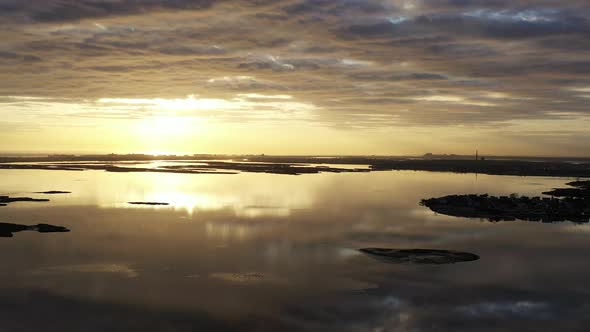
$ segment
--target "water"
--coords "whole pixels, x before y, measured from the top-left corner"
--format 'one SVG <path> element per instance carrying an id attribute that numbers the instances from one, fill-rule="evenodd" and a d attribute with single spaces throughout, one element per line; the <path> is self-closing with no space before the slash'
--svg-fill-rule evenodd
<path id="1" fill-rule="evenodd" d="M 588 323 L 590 269 L 586 254 L 590 248 L 590 227 L 568 223 L 502 222 L 498 223 L 437 215 L 418 204 L 420 199 L 451 194 L 474 193 L 538 195 L 549 188 L 562 186 L 568 179 L 417 172 L 384 172 L 300 175 L 296 176 L 266 174 L 206 175 L 151 173 L 124 173 L 23 170 L 1 170 L 0 175 L 0 195 L 46 197 L 32 191 L 65 190 L 73 194 L 47 196 L 52 202 L 17 202 L 0 208 L 0 221 L 23 224 L 47 223 L 69 227 L 70 233 L 19 232 L 12 238 L 0 238 L 0 306 L 1 330 L 88 331 L 505 331 L 587 331 Z M 388 264 L 357 252 L 364 247 L 419 248 L 458 250 L 479 254 L 479 261 L 442 265 Z M 158 207 L 128 205 L 127 201 L 158 201 L 172 204 Z"/>

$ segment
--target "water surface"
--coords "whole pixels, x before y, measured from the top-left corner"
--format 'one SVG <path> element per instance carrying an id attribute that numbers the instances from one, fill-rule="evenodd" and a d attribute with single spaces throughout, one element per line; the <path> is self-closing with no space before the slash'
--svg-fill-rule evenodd
<path id="1" fill-rule="evenodd" d="M 418 204 L 420 199 L 453 194 L 474 193 L 538 195 L 549 188 L 562 186 L 568 179 L 418 172 L 408 171 L 303 175 L 299 176 L 247 173 L 231 175 L 49 171 L 35 170 L 0 170 L 0 194 L 49 198 L 50 202 L 16 202 L 0 209 L 0 222 L 27 224 L 45 223 L 69 227 L 70 233 L 41 234 L 32 232 L 15 233 L 14 238 L 0 238 L 0 256 L 4 265 L 0 272 L 0 315 L 5 330 L 164 331 L 431 331 L 586 331 L 590 323 L 588 302 L 590 273 L 586 254 L 590 248 L 590 227 L 569 223 L 546 224 L 520 221 L 499 223 L 437 215 Z M 481 256 L 477 261 L 445 265 L 388 264 L 365 255 L 356 250 L 364 247 L 421 248 L 465 251 Z M 129 201 L 168 202 L 169 206 L 130 206 Z M 32 194 L 48 190 L 65 190 L 73 194 L 55 195 Z"/>

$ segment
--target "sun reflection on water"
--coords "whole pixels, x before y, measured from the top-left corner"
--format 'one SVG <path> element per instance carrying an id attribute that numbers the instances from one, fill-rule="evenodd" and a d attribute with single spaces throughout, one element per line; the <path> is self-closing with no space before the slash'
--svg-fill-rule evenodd
<path id="1" fill-rule="evenodd" d="M 238 177 L 233 175 L 200 175 L 188 178 L 182 175 L 172 174 L 137 174 L 138 186 L 128 188 L 126 195 L 126 200 L 109 205 L 118 207 L 164 209 L 169 208 L 185 212 L 190 216 L 202 211 L 230 210 L 237 217 L 243 218 L 276 217 L 289 217 L 294 209 L 301 209 L 311 207 L 314 198 L 309 193 L 309 188 L 300 188 L 300 190 L 293 191 L 289 185 L 290 181 L 270 183 L 271 176 L 261 174 L 242 174 Z M 127 201 L 155 202 L 166 203 L 169 205 L 162 206 L 128 205 Z"/>

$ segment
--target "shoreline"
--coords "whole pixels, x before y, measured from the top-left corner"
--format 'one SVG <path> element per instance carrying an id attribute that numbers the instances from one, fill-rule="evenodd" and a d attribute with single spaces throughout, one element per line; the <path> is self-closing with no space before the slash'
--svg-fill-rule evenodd
<path id="1" fill-rule="evenodd" d="M 60 155 L 55 156 L 27 158 L 0 158 L 0 169 L 31 169 L 81 171 L 88 170 L 103 170 L 109 172 L 152 172 L 198 174 L 237 174 L 241 172 L 256 172 L 293 175 L 333 172 L 339 173 L 358 172 L 391 171 L 398 170 L 481 174 L 492 175 L 529 176 L 578 178 L 590 178 L 590 162 L 551 161 L 505 160 L 494 159 L 482 160 L 393 158 L 375 157 L 293 157 L 271 156 L 222 156 L 218 155 L 196 156 L 165 156 L 133 155 L 90 155 L 74 156 Z M 146 167 L 125 167 L 137 163 L 150 163 L 159 161 L 182 162 L 183 165 Z M 337 167 L 345 165 L 356 166 L 351 168 Z"/>

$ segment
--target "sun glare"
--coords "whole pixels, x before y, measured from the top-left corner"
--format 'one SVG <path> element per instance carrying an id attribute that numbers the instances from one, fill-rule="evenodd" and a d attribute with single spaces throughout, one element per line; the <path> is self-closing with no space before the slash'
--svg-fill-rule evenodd
<path id="1" fill-rule="evenodd" d="M 168 136 L 174 136 L 183 135 L 191 127 L 194 129 L 193 119 L 188 119 L 184 117 L 153 117 L 155 118 L 142 119 L 137 125 L 136 130 L 141 135 Z"/>
<path id="2" fill-rule="evenodd" d="M 183 146 L 188 141 L 196 134 L 204 134 L 204 127 L 200 119 L 190 117 L 174 116 L 168 117 L 156 117 L 139 120 L 136 122 L 132 130 L 137 141 L 139 151 L 147 151 L 147 154 L 154 155 L 165 155 L 178 154 L 178 148 Z"/>

